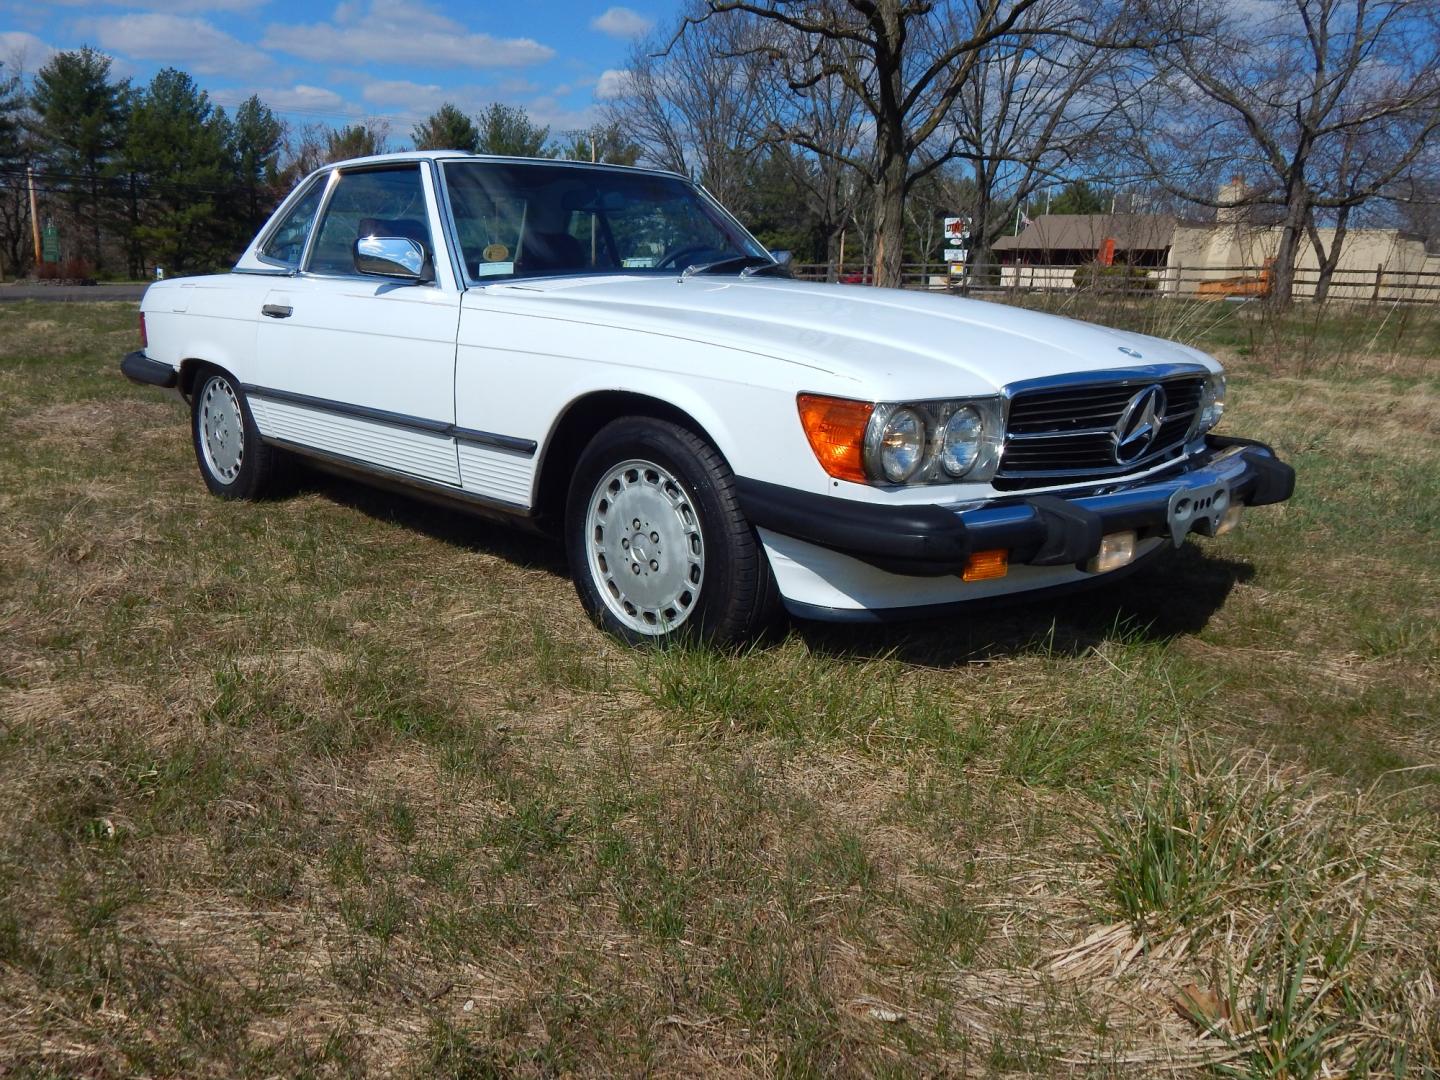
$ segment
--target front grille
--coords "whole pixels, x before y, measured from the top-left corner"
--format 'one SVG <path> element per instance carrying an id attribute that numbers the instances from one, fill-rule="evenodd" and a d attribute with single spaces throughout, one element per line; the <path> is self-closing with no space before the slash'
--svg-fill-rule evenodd
<path id="1" fill-rule="evenodd" d="M 1109 478 L 1149 468 L 1183 453 L 1185 437 L 1198 409 L 1205 382 L 1204 374 L 1187 374 L 1165 378 L 1129 377 L 1117 381 L 1018 391 L 1011 399 L 1006 434 L 994 486 L 1004 491 Z M 1156 440 L 1144 453 L 1131 462 L 1116 462 L 1114 432 L 1129 402 L 1146 387 L 1158 384 L 1164 388 L 1167 402 Z"/>

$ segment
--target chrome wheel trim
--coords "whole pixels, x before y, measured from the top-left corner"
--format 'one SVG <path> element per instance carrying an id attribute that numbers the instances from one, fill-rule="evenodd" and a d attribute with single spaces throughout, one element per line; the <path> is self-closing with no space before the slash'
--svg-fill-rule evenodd
<path id="1" fill-rule="evenodd" d="M 228 485 L 238 478 L 244 460 L 244 432 L 243 415 L 238 397 L 227 379 L 212 376 L 203 387 L 200 402 L 200 446 L 207 469 L 218 482 Z"/>
<path id="2" fill-rule="evenodd" d="M 607 609 L 624 627 L 649 636 L 661 636 L 683 625 L 696 608 L 704 579 L 705 554 L 699 514 L 688 491 L 670 471 L 650 461 L 631 459 L 614 466 L 601 477 L 590 495 L 585 524 L 585 541 L 590 574 Z"/>

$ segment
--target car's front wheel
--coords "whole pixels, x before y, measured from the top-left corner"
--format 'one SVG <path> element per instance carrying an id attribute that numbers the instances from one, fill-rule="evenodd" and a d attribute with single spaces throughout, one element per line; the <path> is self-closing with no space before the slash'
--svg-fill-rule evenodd
<path id="1" fill-rule="evenodd" d="M 755 636 L 773 620 L 780 603 L 764 549 L 739 507 L 732 472 L 718 452 L 700 437 L 680 425 L 649 417 L 629 417 L 614 421 L 599 432 L 583 452 L 572 479 L 566 513 L 566 545 L 574 581 L 582 603 L 602 628 L 635 644 L 686 635 L 720 644 Z"/>
<path id="2" fill-rule="evenodd" d="M 198 465 L 208 489 L 217 496 L 236 499 L 259 499 L 275 489 L 280 469 L 281 452 L 263 443 L 242 391 L 227 374 L 210 368 L 199 375 L 192 398 L 192 436 Z"/>

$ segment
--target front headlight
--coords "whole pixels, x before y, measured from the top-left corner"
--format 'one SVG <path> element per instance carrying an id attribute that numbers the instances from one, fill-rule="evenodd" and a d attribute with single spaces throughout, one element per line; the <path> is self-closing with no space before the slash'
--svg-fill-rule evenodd
<path id="1" fill-rule="evenodd" d="M 1214 428 L 1222 417 L 1225 409 L 1226 381 L 1223 372 L 1208 376 L 1201 396 L 1196 423 L 1196 435 L 1202 435 Z"/>
<path id="2" fill-rule="evenodd" d="M 891 411 L 881 425 L 872 424 L 871 429 L 875 433 L 874 444 L 869 455 L 886 481 L 896 484 L 905 483 L 914 475 L 924 460 L 926 434 L 924 421 L 913 409 L 901 407 Z"/>
<path id="3" fill-rule="evenodd" d="M 954 477 L 963 476 L 974 464 L 981 452 L 984 428 L 980 415 L 972 405 L 961 405 L 950 417 L 943 430 L 940 451 L 940 464 L 946 473 Z"/>
<path id="4" fill-rule="evenodd" d="M 1003 409 L 1000 397 L 876 404 L 803 393 L 796 398 L 800 420 L 813 451 L 828 475 L 839 479 L 885 486 L 989 481 L 997 468 L 1003 433 Z"/>

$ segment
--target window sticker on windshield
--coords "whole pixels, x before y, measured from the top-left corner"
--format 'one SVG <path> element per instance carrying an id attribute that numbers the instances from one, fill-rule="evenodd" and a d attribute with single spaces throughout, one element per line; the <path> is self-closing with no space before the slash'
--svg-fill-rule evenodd
<path id="1" fill-rule="evenodd" d="M 622 266 L 625 268 L 654 268 L 656 261 L 655 257 L 630 257 L 622 260 Z"/>
<path id="2" fill-rule="evenodd" d="M 514 273 L 514 261 L 503 262 L 497 261 L 480 264 L 476 269 L 476 277 L 508 275 Z"/>
<path id="3" fill-rule="evenodd" d="M 483 249 L 483 257 L 486 263 L 498 263 L 503 262 L 508 259 L 510 252 L 508 247 L 502 243 L 492 243 Z"/>

